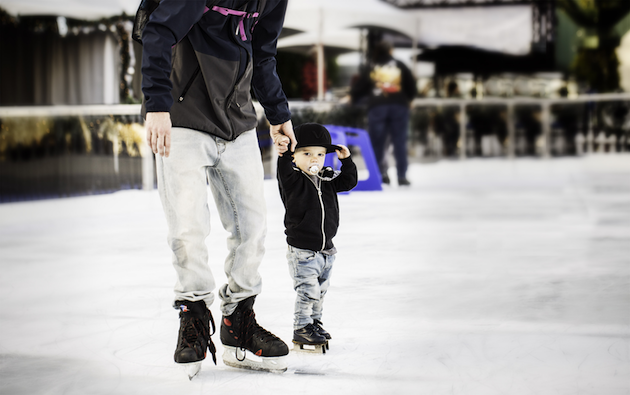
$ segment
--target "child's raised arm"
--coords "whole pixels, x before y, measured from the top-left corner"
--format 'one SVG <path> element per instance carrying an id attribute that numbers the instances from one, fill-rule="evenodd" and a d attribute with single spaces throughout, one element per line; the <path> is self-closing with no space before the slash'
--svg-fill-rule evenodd
<path id="1" fill-rule="evenodd" d="M 337 155 L 340 160 L 343 159 L 347 158 L 350 156 L 350 152 L 349 150 L 346 146 L 342 145 L 337 145 L 342 148 L 340 149 L 342 150 L 337 149 L 336 151 Z"/>

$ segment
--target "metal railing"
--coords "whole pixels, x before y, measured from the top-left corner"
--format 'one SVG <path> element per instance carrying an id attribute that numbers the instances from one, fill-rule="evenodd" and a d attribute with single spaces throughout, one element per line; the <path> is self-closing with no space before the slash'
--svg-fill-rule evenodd
<path id="1" fill-rule="evenodd" d="M 73 106 L 0 107 L 0 151 L 4 150 L 4 158 L 0 157 L 0 176 L 6 175 L 2 183 L 15 182 L 29 183 L 36 179 L 44 180 L 43 172 L 49 185 L 51 177 L 65 178 L 57 183 L 67 186 L 71 177 L 89 177 L 90 172 L 85 166 L 103 169 L 107 174 L 99 176 L 125 180 L 129 179 L 131 171 L 138 180 L 141 171 L 142 189 L 154 189 L 154 156 L 145 141 L 139 105 L 86 105 Z M 538 140 L 543 142 L 536 147 L 536 153 L 544 158 L 550 158 L 554 153 L 551 143 L 558 135 L 552 125 L 557 109 L 561 106 L 577 106 L 571 112 L 584 120 L 580 123 L 579 145 L 587 147 L 576 152 L 594 152 L 593 145 L 603 146 L 598 139 L 605 132 L 599 111 L 615 102 L 625 109 L 622 125 L 617 127 L 617 131 L 623 129 L 623 150 L 630 151 L 630 93 L 588 95 L 566 98 L 529 98 L 523 97 L 507 98 L 457 99 L 425 98 L 413 100 L 413 110 L 435 115 L 446 108 L 451 108 L 450 114 L 458 114 L 457 126 L 450 126 L 457 142 L 456 156 L 464 160 L 472 153 L 471 146 L 479 148 L 478 139 L 479 130 L 471 127 L 476 107 L 487 107 L 496 113 L 498 107 L 501 114 L 501 154 L 511 159 L 522 153 L 522 146 L 517 146 L 517 137 L 522 138 L 522 125 L 518 126 L 524 108 L 535 108 Z M 303 110 L 324 114 L 331 114 L 344 108 L 342 104 L 334 102 L 312 102 L 290 101 L 290 107 L 296 116 Z M 101 151 L 69 150 L 70 137 L 65 127 L 72 129 L 77 141 L 92 136 L 91 144 L 100 144 Z M 38 162 L 7 156 L 7 147 L 15 146 L 17 140 Z M 26 143 L 19 138 L 20 130 L 29 133 L 33 132 L 29 127 L 40 122 L 37 138 L 32 138 Z M 99 123 L 109 123 L 109 134 L 99 142 L 95 140 Z M 32 153 L 43 149 L 60 160 L 52 160 L 50 156 L 43 160 Z M 41 119 L 56 127 L 54 131 L 42 131 Z M 254 103 L 262 126 L 265 122 L 262 107 Z M 111 149 L 122 145 L 136 152 L 132 159 L 128 151 Z M 41 166 L 57 166 L 60 170 L 41 172 Z M 133 132 L 121 130 L 126 123 L 135 125 Z M 134 134 L 134 140 L 121 143 L 130 133 Z M 46 141 L 46 134 L 57 133 L 56 138 Z M 436 124 L 431 124 L 429 128 L 436 133 Z M 52 144 L 60 144 L 65 147 L 50 148 Z M 83 166 L 83 169 L 73 170 L 71 166 Z M 123 155 L 120 159 L 120 175 L 118 154 Z M 107 147 L 102 151 L 105 138 Z M 21 129 L 15 129 L 15 125 L 21 125 Z M 366 125 L 347 125 L 358 127 Z"/>
<path id="2" fill-rule="evenodd" d="M 99 193 L 130 188 L 154 189 L 154 157 L 145 141 L 139 105 L 85 105 L 75 106 L 0 107 L 0 202 Z"/>
<path id="3" fill-rule="evenodd" d="M 459 157 L 464 160 L 467 156 L 467 109 L 472 106 L 487 105 L 501 105 L 506 106 L 507 114 L 506 124 L 508 133 L 507 146 L 507 155 L 510 159 L 515 157 L 516 126 L 515 107 L 525 105 L 535 105 L 541 107 L 541 117 L 540 121 L 543 141 L 542 156 L 548 159 L 551 155 L 551 106 L 561 104 L 579 104 L 607 102 L 630 102 L 630 93 L 616 93 L 614 94 L 603 94 L 583 95 L 567 98 L 532 98 L 526 97 L 504 98 L 462 99 L 440 98 L 429 98 L 415 99 L 411 105 L 415 108 L 442 106 L 459 106 Z M 584 138 L 593 140 L 593 116 L 590 115 L 587 128 L 591 135 Z"/>

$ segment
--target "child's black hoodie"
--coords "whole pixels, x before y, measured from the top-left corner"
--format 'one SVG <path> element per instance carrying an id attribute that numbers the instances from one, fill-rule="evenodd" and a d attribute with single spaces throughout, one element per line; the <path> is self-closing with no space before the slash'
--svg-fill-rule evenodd
<path id="1" fill-rule="evenodd" d="M 356 166 L 350 157 L 341 160 L 342 165 L 339 173 L 335 172 L 330 168 L 325 168 L 320 177 L 311 177 L 293 165 L 292 153 L 288 152 L 278 158 L 277 175 L 280 193 L 285 209 L 285 232 L 288 244 L 294 247 L 316 251 L 323 251 L 330 250 L 334 247 L 332 238 L 336 235 L 339 223 L 339 207 L 337 197 L 338 192 L 349 191 L 357 185 L 358 178 Z"/>

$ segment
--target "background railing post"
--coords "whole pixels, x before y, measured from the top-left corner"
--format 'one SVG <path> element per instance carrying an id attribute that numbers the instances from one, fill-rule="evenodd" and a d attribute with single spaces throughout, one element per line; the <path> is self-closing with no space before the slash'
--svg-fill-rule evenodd
<path id="1" fill-rule="evenodd" d="M 550 145 L 551 141 L 551 124 L 550 103 L 547 101 L 543 101 L 541 104 L 542 107 L 541 120 L 543 146 L 542 153 L 543 158 L 549 158 L 551 155 Z"/>
<path id="2" fill-rule="evenodd" d="M 514 101 L 508 101 L 507 106 L 506 123 L 508 134 L 508 139 L 507 150 L 508 158 L 514 159 L 516 155 L 515 153 L 516 141 L 516 133 L 515 129 L 516 127 L 515 123 L 514 110 Z"/>
<path id="3" fill-rule="evenodd" d="M 467 122 L 466 117 L 466 102 L 460 102 L 459 106 L 460 110 L 459 134 L 460 152 L 460 159 L 465 159 L 466 157 L 467 142 L 466 141 L 467 138 L 466 133 L 466 126 Z"/>

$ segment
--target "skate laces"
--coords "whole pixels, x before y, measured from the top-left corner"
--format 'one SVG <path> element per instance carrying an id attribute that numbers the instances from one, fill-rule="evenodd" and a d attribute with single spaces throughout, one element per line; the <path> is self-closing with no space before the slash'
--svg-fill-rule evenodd
<path id="1" fill-rule="evenodd" d="M 281 340 L 278 337 L 265 329 L 258 324 L 255 318 L 255 314 L 252 309 L 247 316 L 247 330 L 245 339 L 250 340 L 255 336 L 259 336 L 266 342 L 277 340 Z"/>
<path id="2" fill-rule="evenodd" d="M 196 324 L 196 320 L 193 316 L 184 318 L 182 335 L 182 339 L 188 347 L 192 347 L 197 340 L 199 336 L 198 329 Z"/>
<path id="3" fill-rule="evenodd" d="M 211 326 L 212 330 L 212 333 L 209 333 L 207 337 L 208 341 L 208 348 L 212 356 L 213 361 L 215 365 L 217 364 L 216 355 L 216 348 L 213 342 L 212 341 L 211 337 L 216 331 L 215 323 L 213 317 L 211 313 L 209 313 L 209 324 L 210 322 L 209 329 Z"/>
<path id="4" fill-rule="evenodd" d="M 243 312 L 243 324 L 239 335 L 239 339 L 243 339 L 243 345 L 239 348 L 243 351 L 249 348 L 251 352 L 256 352 L 251 350 L 252 346 L 251 340 L 256 336 L 260 338 L 265 343 L 281 340 L 277 336 L 266 330 L 257 323 L 253 309 Z M 239 361 L 243 361 L 246 357 L 244 351 L 243 354 L 243 359 L 239 358 L 237 353 L 236 357 Z"/>
<path id="5" fill-rule="evenodd" d="M 210 336 L 216 332 L 215 324 L 211 313 L 208 313 L 209 321 L 209 325 L 204 325 L 204 320 L 188 312 L 183 312 L 182 323 L 183 328 L 182 333 L 182 339 L 187 346 L 193 348 L 199 337 L 207 341 L 207 346 L 212 356 L 213 361 L 216 366 L 216 348 Z M 210 334 L 210 327 L 212 331 Z"/>

